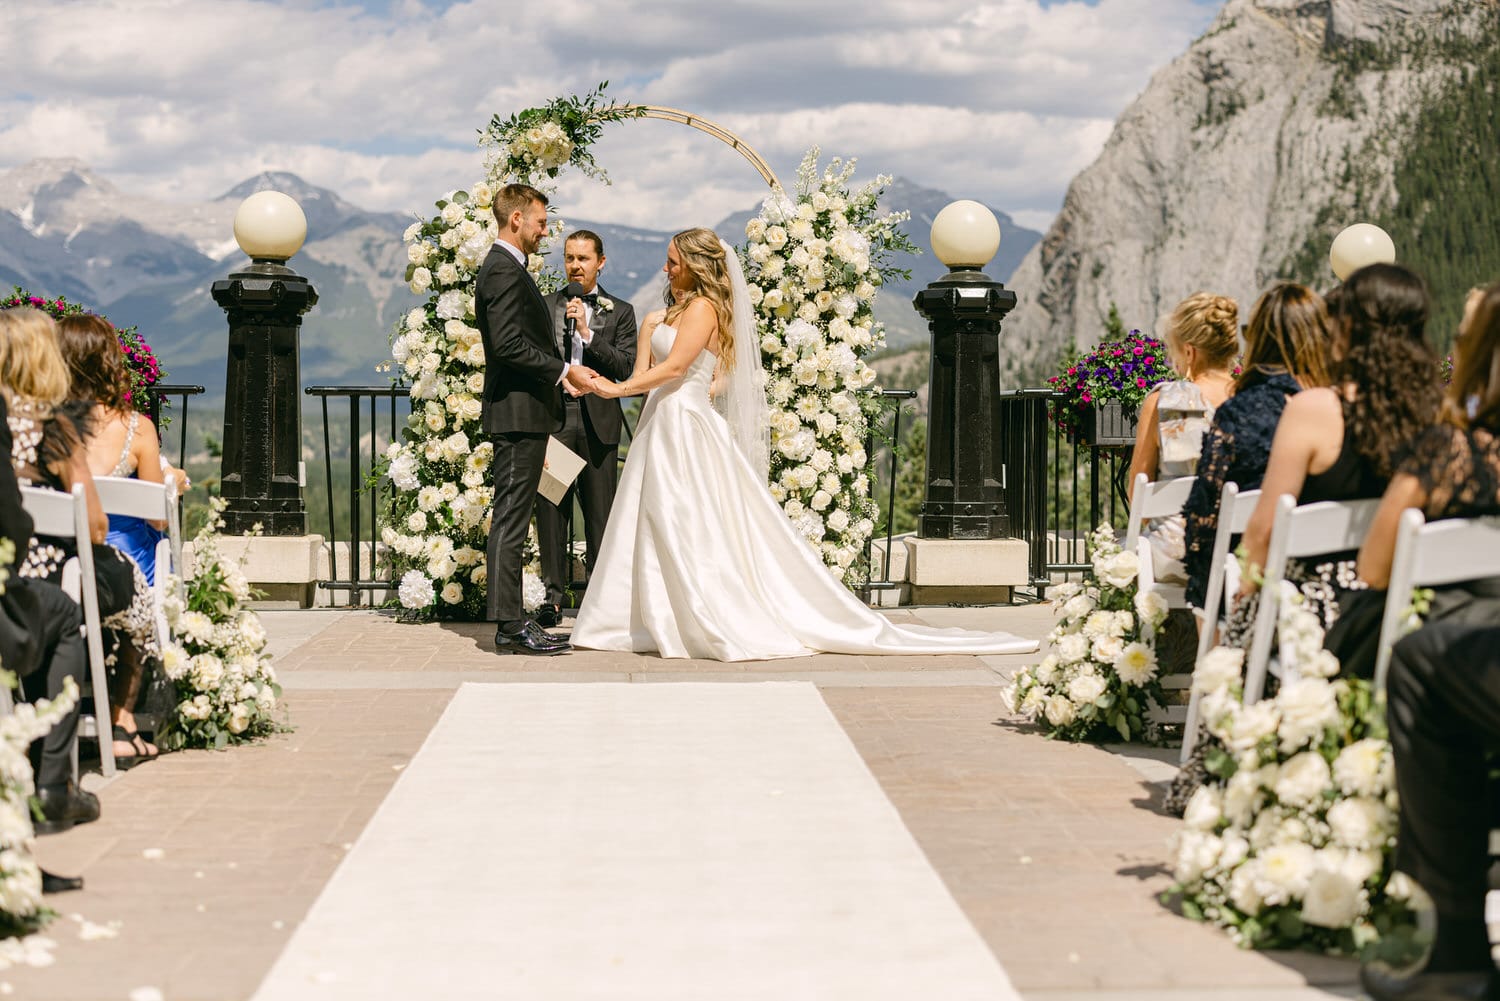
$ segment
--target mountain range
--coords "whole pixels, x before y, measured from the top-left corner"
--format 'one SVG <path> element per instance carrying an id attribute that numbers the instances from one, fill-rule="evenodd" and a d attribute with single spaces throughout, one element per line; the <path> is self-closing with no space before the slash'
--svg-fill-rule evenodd
<path id="1" fill-rule="evenodd" d="M 321 298 L 304 320 L 301 357 L 303 385 L 380 383 L 374 367 L 388 356 L 388 334 L 397 317 L 418 302 L 401 281 L 407 258 L 400 236 L 414 216 L 365 210 L 288 172 L 267 172 L 243 181 L 212 200 L 193 204 L 171 203 L 124 193 L 77 160 L 36 160 L 0 175 L 0 286 L 18 284 L 37 294 L 61 295 L 106 315 L 119 326 L 136 325 L 167 368 L 169 382 L 204 384 L 211 398 L 222 394 L 225 373 L 226 317 L 209 296 L 209 286 L 245 260 L 232 237 L 232 220 L 239 203 L 250 194 L 267 189 L 282 191 L 299 201 L 308 220 L 308 241 L 289 264 L 313 282 Z M 568 229 L 591 228 L 604 239 L 608 261 L 600 283 L 647 311 L 661 301 L 661 267 L 671 233 L 569 218 Z M 887 323 L 892 347 L 925 343 L 925 326 L 909 304 L 913 292 L 946 270 L 928 253 L 897 262 L 912 271 L 912 279 L 887 286 L 877 301 L 877 314 Z M 953 197 L 899 178 L 885 192 L 885 208 L 912 212 L 908 232 L 922 244 L 935 214 Z M 1003 281 L 1042 235 L 1017 225 L 998 209 L 1003 243 L 989 273 Z M 748 207 L 714 227 L 733 243 L 743 238 L 744 224 L 757 210 Z"/>
<path id="2" fill-rule="evenodd" d="M 1466 290 L 1500 276 L 1500 4 L 1497 0 L 1228 0 L 1207 32 L 1161 71 L 1121 115 L 1097 160 L 1072 180 L 1059 215 L 1010 279 L 1021 301 L 1006 322 L 1005 361 L 1012 383 L 1038 379 L 1072 343 L 1084 348 L 1098 341 L 1112 303 L 1127 324 L 1148 330 L 1183 297 L 1200 289 L 1236 297 L 1244 323 L 1259 292 L 1277 279 L 1294 279 L 1324 290 L 1336 281 L 1327 260 L 1337 232 L 1356 221 L 1382 225 L 1396 242 L 1397 258 L 1426 276 L 1435 305 L 1427 331 L 1439 348 L 1451 341 Z"/>

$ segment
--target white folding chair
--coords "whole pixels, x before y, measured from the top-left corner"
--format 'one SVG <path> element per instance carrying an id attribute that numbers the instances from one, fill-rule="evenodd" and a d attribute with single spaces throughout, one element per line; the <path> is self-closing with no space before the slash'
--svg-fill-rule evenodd
<path id="1" fill-rule="evenodd" d="M 1259 700 L 1263 692 L 1278 615 L 1282 584 L 1288 561 L 1358 549 L 1366 536 L 1379 504 L 1379 499 L 1321 502 L 1299 506 L 1291 495 L 1283 495 L 1276 501 L 1276 510 L 1246 669 L 1244 701 L 1247 705 Z M 1295 675 L 1296 665 L 1282 664 L 1282 674 L 1287 680 Z"/>
<path id="2" fill-rule="evenodd" d="M 158 484 L 131 478 L 104 476 L 94 476 L 95 487 L 103 509 L 108 515 L 133 517 L 168 523 L 166 534 L 157 544 L 155 553 L 156 571 L 152 587 L 159 639 L 163 645 L 171 640 L 165 616 L 165 600 L 168 595 L 168 581 L 171 574 L 180 574 L 182 546 L 176 498 L 175 475 L 168 474 L 164 483 Z"/>
<path id="3" fill-rule="evenodd" d="M 1140 567 L 1138 582 L 1140 593 L 1154 591 L 1163 597 L 1171 609 L 1185 607 L 1184 587 L 1180 585 L 1160 584 L 1156 578 L 1149 541 L 1144 535 L 1144 526 L 1147 521 L 1180 513 L 1196 480 L 1196 477 L 1183 477 L 1160 482 L 1150 482 L 1144 473 L 1137 475 L 1133 488 L 1130 512 L 1123 549 L 1136 551 Z"/>
<path id="4" fill-rule="evenodd" d="M 80 721 L 79 736 L 95 736 L 99 744 L 102 774 L 107 777 L 115 775 L 116 767 L 112 741 L 112 732 L 107 680 L 86 495 L 82 484 L 75 484 L 70 495 L 49 489 L 27 486 L 21 486 L 23 506 L 33 520 L 35 535 L 74 539 L 78 554 L 64 565 L 61 589 L 82 606 L 84 617 L 84 629 L 92 682 L 95 712 L 92 717 L 85 715 Z"/>
<path id="5" fill-rule="evenodd" d="M 1240 492 L 1236 483 L 1226 483 L 1221 493 L 1216 533 L 1212 545 L 1204 605 L 1199 625 L 1199 639 L 1194 664 L 1200 663 L 1215 644 L 1220 616 L 1228 612 L 1229 603 L 1239 586 L 1238 562 L 1229 558 L 1229 548 L 1232 537 L 1243 533 L 1260 496 L 1260 490 Z M 1195 743 L 1200 696 L 1195 690 L 1189 700 L 1180 760 L 1185 763 L 1191 755 Z"/>
<path id="6" fill-rule="evenodd" d="M 1448 519 L 1426 523 L 1421 510 L 1409 509 L 1403 513 L 1399 523 L 1378 646 L 1375 673 L 1376 690 L 1384 690 L 1393 646 L 1400 637 L 1403 618 L 1409 608 L 1413 588 L 1441 586 L 1500 575 L 1500 523 L 1493 519 Z"/>

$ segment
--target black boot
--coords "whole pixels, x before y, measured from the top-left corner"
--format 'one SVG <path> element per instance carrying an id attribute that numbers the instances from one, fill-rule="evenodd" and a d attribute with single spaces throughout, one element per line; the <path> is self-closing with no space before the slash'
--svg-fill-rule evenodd
<path id="1" fill-rule="evenodd" d="M 100 816 L 100 803 L 95 795 L 77 788 L 71 783 L 38 787 L 35 799 L 42 817 L 33 824 L 37 835 L 60 833 L 78 824 L 92 822 Z"/>
<path id="2" fill-rule="evenodd" d="M 84 884 L 82 877 L 62 877 L 42 869 L 42 893 L 47 894 L 53 894 L 82 889 Z"/>

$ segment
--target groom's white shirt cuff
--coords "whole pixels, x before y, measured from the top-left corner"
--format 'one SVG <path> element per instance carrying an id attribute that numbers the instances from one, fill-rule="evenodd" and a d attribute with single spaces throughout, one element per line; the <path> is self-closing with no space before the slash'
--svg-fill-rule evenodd
<path id="1" fill-rule="evenodd" d="M 503 249 L 513 257 L 523 268 L 527 268 L 527 257 L 520 249 L 505 241 L 497 239 L 494 245 Z M 564 367 L 555 385 L 562 384 L 571 365 L 570 361 L 564 360 Z"/>

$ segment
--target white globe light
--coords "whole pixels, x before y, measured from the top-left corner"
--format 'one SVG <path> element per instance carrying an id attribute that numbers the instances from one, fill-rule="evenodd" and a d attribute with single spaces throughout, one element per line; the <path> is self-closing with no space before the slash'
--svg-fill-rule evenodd
<path id="1" fill-rule="evenodd" d="M 935 256 L 950 268 L 969 268 L 982 269 L 995 255 L 1001 240 L 1000 226 L 994 214 L 986 206 L 971 200 L 957 200 L 944 207 L 935 217 L 931 228 L 930 241 Z"/>
<path id="2" fill-rule="evenodd" d="M 295 254 L 304 243 L 307 232 L 306 218 L 299 204 L 289 196 L 280 192 L 267 190 L 250 195 L 241 203 L 234 217 L 233 226 L 235 238 L 241 249 L 253 259 L 262 260 L 285 261 Z"/>
<path id="3" fill-rule="evenodd" d="M 1366 223 L 1356 223 L 1346 228 L 1336 236 L 1331 246 L 1329 258 L 1332 269 L 1340 281 L 1344 281 L 1357 270 L 1373 263 L 1394 263 L 1396 256 L 1393 239 L 1380 227 Z"/>

